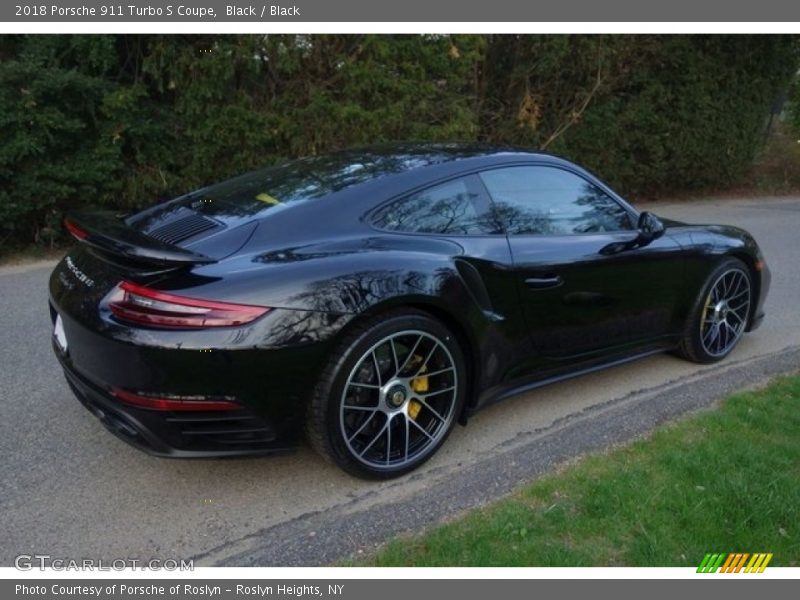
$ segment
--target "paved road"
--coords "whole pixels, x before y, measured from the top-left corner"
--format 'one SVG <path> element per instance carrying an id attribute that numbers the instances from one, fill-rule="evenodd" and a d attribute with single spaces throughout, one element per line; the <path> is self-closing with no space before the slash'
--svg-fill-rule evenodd
<path id="1" fill-rule="evenodd" d="M 308 448 L 290 456 L 222 461 L 173 461 L 149 457 L 114 438 L 71 397 L 50 349 L 45 287 L 51 264 L 0 268 L 0 407 L 0 565 L 11 565 L 16 554 L 37 552 L 61 557 L 150 558 L 196 558 L 197 565 L 321 564 L 375 545 L 389 533 L 425 525 L 513 489 L 520 482 L 578 453 L 629 439 L 684 412 L 706 406 L 727 391 L 754 384 L 775 373 L 800 368 L 800 198 L 761 198 L 656 205 L 659 215 L 695 222 L 715 222 L 745 226 L 759 239 L 774 276 L 763 328 L 747 336 L 723 365 L 701 368 L 665 354 L 531 392 L 493 407 L 476 416 L 466 428 L 458 427 L 439 454 L 420 471 L 398 481 L 375 484 L 352 479 L 320 460 Z"/>

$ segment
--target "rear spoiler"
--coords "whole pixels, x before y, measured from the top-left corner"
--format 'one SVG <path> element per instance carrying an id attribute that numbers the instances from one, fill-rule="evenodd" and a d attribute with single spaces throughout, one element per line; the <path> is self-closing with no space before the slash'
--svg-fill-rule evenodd
<path id="1" fill-rule="evenodd" d="M 118 214 L 112 211 L 82 211 L 69 214 L 64 221 L 65 227 L 78 241 L 103 252 L 139 263 L 153 266 L 176 267 L 215 263 L 216 259 L 162 242 L 128 226 Z"/>

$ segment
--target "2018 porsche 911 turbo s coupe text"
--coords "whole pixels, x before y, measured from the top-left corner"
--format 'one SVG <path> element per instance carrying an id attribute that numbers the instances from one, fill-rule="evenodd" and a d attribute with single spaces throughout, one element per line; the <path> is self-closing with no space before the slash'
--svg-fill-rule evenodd
<path id="1" fill-rule="evenodd" d="M 675 351 L 691 361 L 713 362 L 729 354 L 744 333 L 760 325 L 770 277 L 759 248 L 748 232 L 729 226 L 682 224 L 638 212 L 589 172 L 561 158 L 522 150 L 454 145 L 420 145 L 353 151 L 293 161 L 210 186 L 125 218 L 104 211 L 71 214 L 64 223 L 80 244 L 56 266 L 49 285 L 54 348 L 75 395 L 116 435 L 153 454 L 178 457 L 234 456 L 292 448 L 305 432 L 315 449 L 351 474 L 377 478 L 397 476 L 419 466 L 439 448 L 454 425 L 487 404 L 532 387 L 660 351 Z"/>

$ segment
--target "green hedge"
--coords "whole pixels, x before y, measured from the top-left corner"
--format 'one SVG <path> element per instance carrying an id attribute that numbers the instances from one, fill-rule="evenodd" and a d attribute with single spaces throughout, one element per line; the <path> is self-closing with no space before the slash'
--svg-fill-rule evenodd
<path id="1" fill-rule="evenodd" d="M 0 240 L 5 248 L 15 244 L 58 240 L 64 211 L 89 204 L 132 210 L 252 168 L 293 157 L 358 145 L 397 140 L 478 141 L 519 144 L 563 154 L 594 169 L 626 194 L 653 195 L 728 185 L 743 178 L 759 146 L 774 98 L 787 87 L 798 64 L 796 39 L 790 36 L 441 36 L 303 35 L 194 36 L 0 36 Z"/>

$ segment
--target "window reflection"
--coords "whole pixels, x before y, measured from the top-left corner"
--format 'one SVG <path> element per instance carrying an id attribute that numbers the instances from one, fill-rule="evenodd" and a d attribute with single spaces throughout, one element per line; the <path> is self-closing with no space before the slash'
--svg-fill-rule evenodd
<path id="1" fill-rule="evenodd" d="M 576 175 L 558 168 L 538 166 L 522 166 L 491 170 L 480 174 L 493 199 L 497 219 L 504 224 L 510 235 L 530 234 L 563 235 L 625 230 L 632 229 L 627 213 L 622 206 L 596 186 Z"/>
<path id="2" fill-rule="evenodd" d="M 486 207 L 486 203 L 470 178 L 459 178 L 399 200 L 378 211 L 373 222 L 379 228 L 395 231 L 460 235 L 471 234 L 491 233 L 494 225 Z"/>

